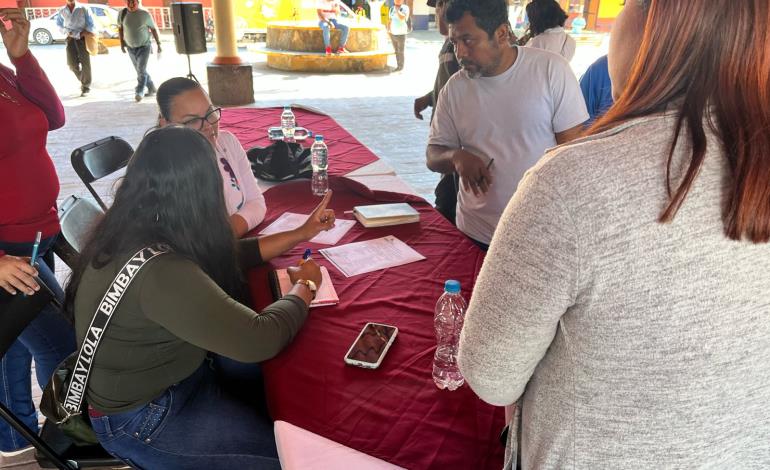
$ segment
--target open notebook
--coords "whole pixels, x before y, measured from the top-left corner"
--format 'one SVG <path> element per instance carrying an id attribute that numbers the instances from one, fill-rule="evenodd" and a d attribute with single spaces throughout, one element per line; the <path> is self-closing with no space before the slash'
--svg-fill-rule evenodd
<path id="1" fill-rule="evenodd" d="M 364 227 L 369 228 L 395 225 L 419 222 L 420 218 L 419 212 L 406 203 L 393 203 L 389 204 L 385 204 L 354 206 L 353 213 L 356 218 Z"/>
<path id="2" fill-rule="evenodd" d="M 328 271 L 326 267 L 321 266 L 322 282 L 319 288 L 315 299 L 310 303 L 310 308 L 323 306 L 334 305 L 339 304 L 339 298 L 333 285 Z M 279 269 L 270 273 L 270 280 L 274 298 L 278 299 L 290 291 L 293 285 L 286 269 Z"/>

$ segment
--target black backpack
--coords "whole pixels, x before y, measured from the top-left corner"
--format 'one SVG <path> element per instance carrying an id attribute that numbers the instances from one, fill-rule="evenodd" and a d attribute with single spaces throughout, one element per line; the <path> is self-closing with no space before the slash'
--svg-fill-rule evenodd
<path id="1" fill-rule="evenodd" d="M 310 149 L 305 149 L 299 144 L 292 142 L 291 143 L 280 140 L 273 143 L 267 147 L 255 147 L 248 150 L 247 154 L 253 174 L 259 179 L 276 182 L 286 181 L 297 178 L 309 178 L 312 174 L 312 169 L 310 153 Z"/>

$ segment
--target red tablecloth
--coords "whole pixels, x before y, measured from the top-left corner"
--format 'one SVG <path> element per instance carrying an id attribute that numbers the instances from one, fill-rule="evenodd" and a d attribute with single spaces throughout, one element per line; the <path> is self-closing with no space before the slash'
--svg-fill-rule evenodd
<path id="1" fill-rule="evenodd" d="M 341 301 L 339 305 L 313 309 L 305 325 L 292 344 L 276 358 L 264 364 L 267 397 L 273 418 L 286 421 L 371 455 L 410 469 L 436 468 L 461 469 L 501 468 L 504 450 L 497 438 L 504 424 L 504 409 L 483 403 L 466 385 L 454 392 L 438 390 L 431 377 L 435 340 L 433 328 L 433 310 L 446 279 L 459 279 L 467 299 L 483 260 L 483 253 L 425 201 L 414 196 L 370 191 L 358 183 L 344 178 L 332 178 L 333 197 L 331 203 L 339 218 L 352 218 L 342 213 L 355 205 L 379 202 L 409 202 L 421 213 L 420 223 L 365 230 L 359 223 L 341 240 L 341 244 L 393 234 L 425 256 L 426 260 L 398 267 L 347 278 L 315 251 L 323 246 L 303 244 L 273 262 L 273 267 L 284 267 L 297 262 L 306 246 L 314 249 L 314 259 L 328 268 Z M 369 321 L 396 325 L 400 329 L 396 341 L 378 370 L 366 370 L 346 365 L 342 359 L 364 324 Z M 265 193 L 269 211 L 263 227 L 284 212 L 308 213 L 319 199 L 311 195 L 309 181 L 301 180 L 275 187 Z M 271 300 L 267 283 L 267 269 L 263 267 L 250 273 L 249 282 L 256 307 L 262 308 Z"/>
<path id="2" fill-rule="evenodd" d="M 323 135 L 329 149 L 329 175 L 343 175 L 373 162 L 378 159 L 374 154 L 337 123 L 333 118 L 297 108 L 293 108 L 296 117 L 297 125 L 309 129 L 315 135 L 319 134 Z M 231 132 L 235 135 L 246 150 L 255 147 L 265 147 L 272 144 L 267 135 L 267 128 L 280 125 L 280 116 L 283 108 L 274 107 L 272 108 L 241 108 L 223 109 L 220 128 Z M 312 143 L 312 139 L 297 142 L 304 147 L 309 147 Z"/>

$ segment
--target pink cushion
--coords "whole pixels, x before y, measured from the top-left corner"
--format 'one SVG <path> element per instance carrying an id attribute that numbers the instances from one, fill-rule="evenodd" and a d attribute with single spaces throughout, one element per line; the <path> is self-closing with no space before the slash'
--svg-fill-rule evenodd
<path id="1" fill-rule="evenodd" d="M 302 469 L 321 469 L 328 470 L 341 469 L 348 470 L 352 469 L 375 470 L 394 470 L 402 468 L 348 447 L 281 420 L 274 422 L 274 430 L 279 458 L 283 470 Z"/>

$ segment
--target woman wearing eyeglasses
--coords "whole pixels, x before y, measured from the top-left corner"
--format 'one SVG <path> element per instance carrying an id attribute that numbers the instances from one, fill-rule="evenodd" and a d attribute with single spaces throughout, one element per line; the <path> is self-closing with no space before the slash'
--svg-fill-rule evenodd
<path id="1" fill-rule="evenodd" d="M 226 131 L 220 131 L 218 125 L 221 115 L 221 109 L 213 106 L 207 94 L 198 83 L 187 78 L 177 77 L 164 82 L 157 90 L 157 100 L 160 110 L 159 123 L 161 127 L 174 123 L 199 130 L 211 143 L 215 148 L 218 167 L 223 177 L 225 199 L 233 231 L 239 239 L 264 219 L 266 211 L 265 201 L 255 178 L 251 172 L 250 165 L 244 150 L 234 135 Z"/>
<path id="2" fill-rule="evenodd" d="M 162 127 L 172 124 L 179 124 L 200 131 L 215 148 L 217 164 L 224 181 L 224 194 L 231 227 L 237 238 L 241 238 L 264 219 L 266 211 L 266 203 L 253 173 L 245 151 L 235 136 L 229 132 L 220 130 L 218 124 L 221 117 L 221 109 L 214 106 L 208 95 L 197 82 L 183 77 L 168 79 L 158 88 L 156 97 L 160 113 L 158 125 Z M 260 238 L 260 246 L 263 258 L 268 260 L 292 248 L 299 243 L 308 241 L 322 231 L 333 227 L 335 218 L 332 210 L 324 210 L 315 217 L 309 217 L 305 224 L 294 230 Z"/>

